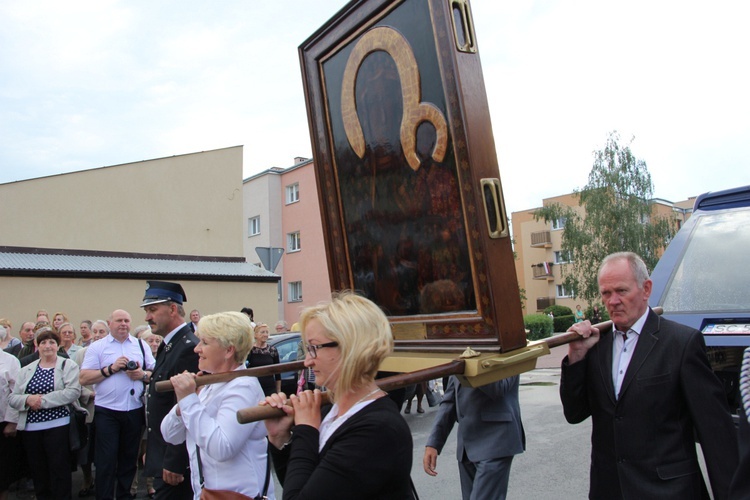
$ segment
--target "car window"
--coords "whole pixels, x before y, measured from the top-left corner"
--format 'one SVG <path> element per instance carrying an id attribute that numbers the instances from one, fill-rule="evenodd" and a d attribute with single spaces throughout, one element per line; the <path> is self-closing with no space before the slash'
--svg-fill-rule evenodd
<path id="1" fill-rule="evenodd" d="M 683 252 L 681 260 L 665 293 L 663 304 L 665 311 L 676 312 L 719 311 L 750 311 L 750 280 L 746 279 L 750 265 L 750 209 L 743 209 L 701 214 Z"/>
<path id="2" fill-rule="evenodd" d="M 300 340 L 296 338 L 292 338 L 278 343 L 275 346 L 279 354 L 280 362 L 284 363 L 288 362 L 297 361 L 297 347 Z"/>

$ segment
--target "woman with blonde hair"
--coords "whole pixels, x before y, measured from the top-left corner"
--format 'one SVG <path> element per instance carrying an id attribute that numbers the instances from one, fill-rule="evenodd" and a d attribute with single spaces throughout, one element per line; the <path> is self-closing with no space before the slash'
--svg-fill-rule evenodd
<path id="1" fill-rule="evenodd" d="M 200 499 L 202 487 L 209 490 L 226 490 L 244 495 L 250 499 L 262 494 L 273 500 L 273 481 L 270 481 L 265 428 L 262 423 L 238 424 L 237 410 L 258 404 L 264 395 L 256 377 L 239 377 L 228 382 L 208 385 L 196 390 L 195 374 L 184 373 L 171 377 L 178 403 L 162 421 L 161 431 L 166 441 L 175 445 L 186 441 L 190 459 L 191 478 L 195 499 Z M 253 343 L 253 332 L 247 315 L 236 312 L 225 312 L 202 317 L 197 334 L 200 340 L 194 351 L 198 354 L 201 373 L 217 373 L 241 369 Z"/>
<path id="2" fill-rule="evenodd" d="M 381 363 L 393 350 L 393 338 L 387 318 L 377 305 L 365 298 L 346 292 L 335 296 L 329 303 L 305 309 L 301 315 L 301 327 L 307 353 L 304 364 L 314 370 L 317 384 L 327 387 L 334 403 L 326 415 L 321 413 L 321 392 L 309 390 L 290 396 L 291 405 L 286 405 L 286 395 L 280 393 L 267 397 L 263 403 L 284 410 L 284 416 L 266 421 L 274 467 L 284 490 L 284 499 L 309 498 L 408 499 L 414 498 L 410 475 L 412 464 L 412 436 L 396 405 L 375 383 L 375 376 Z"/>
<path id="3" fill-rule="evenodd" d="M 52 318 L 52 325 L 54 330 L 59 333 L 61 326 L 65 323 L 69 323 L 69 320 L 66 314 L 62 312 L 56 312 Z"/>
<path id="4" fill-rule="evenodd" d="M 278 364 L 280 360 L 279 354 L 275 347 L 267 344 L 268 339 L 270 334 L 268 325 L 264 323 L 258 323 L 254 328 L 254 334 L 255 342 L 247 358 L 246 366 L 249 368 Z M 281 374 L 277 374 L 258 377 L 258 378 L 264 393 L 267 396 L 281 391 Z"/>

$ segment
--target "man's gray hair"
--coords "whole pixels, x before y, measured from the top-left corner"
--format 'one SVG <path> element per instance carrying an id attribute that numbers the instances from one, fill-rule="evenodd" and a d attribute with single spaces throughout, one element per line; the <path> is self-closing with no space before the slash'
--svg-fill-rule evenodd
<path id="1" fill-rule="evenodd" d="M 626 260 L 630 267 L 632 273 L 639 288 L 642 289 L 645 281 L 649 279 L 649 275 L 648 270 L 643 260 L 635 252 L 616 252 L 605 257 L 599 267 L 597 277 L 600 278 L 603 268 L 609 263 L 620 260 Z"/>

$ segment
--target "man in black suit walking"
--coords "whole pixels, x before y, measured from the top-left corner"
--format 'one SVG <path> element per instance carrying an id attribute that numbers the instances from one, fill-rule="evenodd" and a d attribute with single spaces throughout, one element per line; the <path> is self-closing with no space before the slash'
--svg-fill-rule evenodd
<path id="1" fill-rule="evenodd" d="M 712 371 L 705 352 L 705 343 L 701 332 L 658 316 L 647 306 L 652 286 L 647 269 L 641 258 L 632 252 L 619 252 L 606 257 L 599 269 L 598 282 L 602 300 L 615 326 L 601 332 L 586 320 L 569 328 L 583 338 L 579 341 L 570 343 L 568 356 L 563 360 L 560 393 L 566 419 L 571 423 L 579 423 L 591 416 L 593 424 L 589 499 L 609 499 L 678 498 L 682 500 L 709 498 L 698 462 L 694 435 L 700 443 L 715 500 L 727 499 L 731 478 L 738 462 L 737 439 L 722 385 Z"/>
<path id="2" fill-rule="evenodd" d="M 160 281 L 149 281 L 141 306 L 147 315 L 145 319 L 153 333 L 165 337 L 157 353 L 156 362 L 151 378 L 152 382 L 165 380 L 186 370 L 193 373 L 198 372 L 198 357 L 194 350 L 199 341 L 184 321 L 185 312 L 182 304 L 188 299 L 180 284 Z M 165 442 L 160 431 L 160 426 L 163 419 L 176 403 L 175 392 L 155 392 L 155 383 L 150 383 L 148 392 L 147 411 L 148 432 L 145 476 L 153 476 L 157 499 L 192 499 L 193 495 L 190 478 L 189 459 L 186 444 L 172 445 Z"/>

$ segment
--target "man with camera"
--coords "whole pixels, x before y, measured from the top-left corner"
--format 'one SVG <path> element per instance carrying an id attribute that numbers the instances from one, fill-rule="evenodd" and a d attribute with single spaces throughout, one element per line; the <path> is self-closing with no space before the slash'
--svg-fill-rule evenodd
<path id="1" fill-rule="evenodd" d="M 80 384 L 85 385 L 94 385 L 95 397 L 94 425 L 96 430 L 95 439 L 96 473 L 95 488 L 97 499 L 131 499 L 130 487 L 136 472 L 138 448 L 140 443 L 142 426 L 144 421 L 143 398 L 145 384 L 149 381 L 155 362 L 148 344 L 130 335 L 131 315 L 123 310 L 115 310 L 108 319 L 110 334 L 89 346 L 80 370 Z"/>

